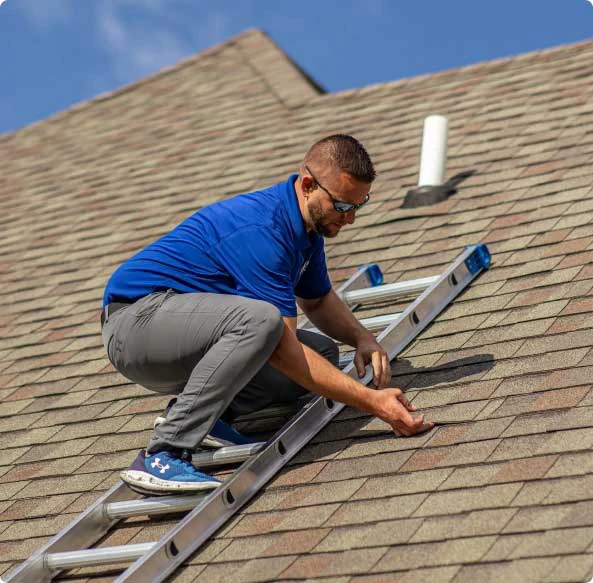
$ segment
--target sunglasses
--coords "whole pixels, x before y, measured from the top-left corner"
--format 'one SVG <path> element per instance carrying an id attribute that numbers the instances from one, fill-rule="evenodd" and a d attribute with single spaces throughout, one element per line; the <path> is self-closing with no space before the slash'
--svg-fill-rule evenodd
<path id="1" fill-rule="evenodd" d="M 365 199 L 362 203 L 358 204 L 349 203 L 341 200 L 333 196 L 328 189 L 323 186 L 306 165 L 305 168 L 310 175 L 318 186 L 328 195 L 332 202 L 334 208 L 337 212 L 342 213 L 347 213 L 354 210 L 355 211 L 367 204 L 370 198 L 370 193 L 367 194 Z"/>

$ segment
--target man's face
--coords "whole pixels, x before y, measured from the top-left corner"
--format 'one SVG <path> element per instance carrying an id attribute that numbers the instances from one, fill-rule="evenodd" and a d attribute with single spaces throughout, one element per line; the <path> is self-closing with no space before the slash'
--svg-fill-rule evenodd
<path id="1" fill-rule="evenodd" d="M 351 210 L 345 213 L 336 211 L 332 199 L 356 205 L 360 205 L 365 201 L 370 190 L 370 184 L 359 181 L 345 172 L 338 172 L 328 173 L 322 176 L 318 176 L 316 171 L 315 176 L 323 185 L 323 189 L 318 182 L 312 181 L 312 186 L 317 188 L 311 191 L 307 202 L 307 206 L 315 231 L 325 237 L 334 238 L 345 224 L 352 224 L 355 219 L 356 210 Z"/>

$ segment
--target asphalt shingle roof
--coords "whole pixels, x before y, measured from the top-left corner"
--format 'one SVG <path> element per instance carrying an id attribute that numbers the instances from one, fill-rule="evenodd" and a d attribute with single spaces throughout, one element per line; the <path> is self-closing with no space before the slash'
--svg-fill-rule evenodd
<path id="1" fill-rule="evenodd" d="M 146 442 L 154 416 L 167 401 L 131 384 L 111 368 L 101 345 L 98 318 L 103 286 L 116 265 L 200 207 L 218 199 L 285 179 L 297 166 L 307 146 L 319 137 L 337 131 L 355 134 L 369 149 L 379 171 L 371 202 L 337 240 L 328 242 L 328 262 L 336 285 L 365 263 L 380 262 L 389 282 L 436 274 L 467 245 L 486 241 L 493 254 L 493 265 L 393 364 L 393 382 L 433 419 L 449 423 L 417 438 L 394 438 L 382 423 L 347 408 L 281 474 L 174 577 L 175 581 L 235 582 L 301 580 L 370 582 L 585 581 L 593 572 L 593 226 L 593 41 L 429 75 L 327 95 L 260 31 L 250 31 L 150 78 L 0 137 L 0 304 L 0 574 L 31 554 L 117 480 L 119 471 Z M 399 206 L 417 178 L 422 119 L 435 112 L 450 117 L 448 175 L 476 168 L 454 197 L 436 206 L 402 211 Z M 172 522 L 134 519 L 108 537 L 105 545 L 157 540 Z M 69 581 L 103 581 L 104 570 L 85 568 Z"/>

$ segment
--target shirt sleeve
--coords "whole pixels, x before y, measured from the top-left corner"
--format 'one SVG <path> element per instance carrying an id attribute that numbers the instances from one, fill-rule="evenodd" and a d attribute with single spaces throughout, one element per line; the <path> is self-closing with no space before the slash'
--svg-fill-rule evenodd
<path id="1" fill-rule="evenodd" d="M 318 237 L 314 244 L 314 248 L 309 260 L 308 264 L 304 270 L 294 290 L 295 295 L 304 299 L 316 299 L 324 296 L 331 290 L 331 283 L 327 269 L 323 239 L 322 237 Z"/>
<path id="2" fill-rule="evenodd" d="M 293 317 L 297 314 L 294 291 L 291 280 L 291 269 L 294 251 L 287 247 L 273 229 L 260 226 L 251 226 L 239 230 L 221 240 L 217 249 L 218 260 L 225 268 L 230 276 L 235 280 L 237 293 L 242 296 L 269 302 L 278 308 L 283 316 Z"/>

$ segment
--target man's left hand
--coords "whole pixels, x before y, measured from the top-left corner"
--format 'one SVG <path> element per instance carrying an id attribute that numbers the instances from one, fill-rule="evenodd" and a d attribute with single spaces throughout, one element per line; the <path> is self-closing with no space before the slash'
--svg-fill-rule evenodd
<path id="1" fill-rule="evenodd" d="M 374 374 L 373 379 L 373 383 L 379 388 L 384 388 L 389 386 L 391 379 L 391 372 L 388 354 L 371 333 L 361 338 L 357 344 L 354 362 L 360 379 L 365 375 L 365 366 L 371 362 Z"/>

